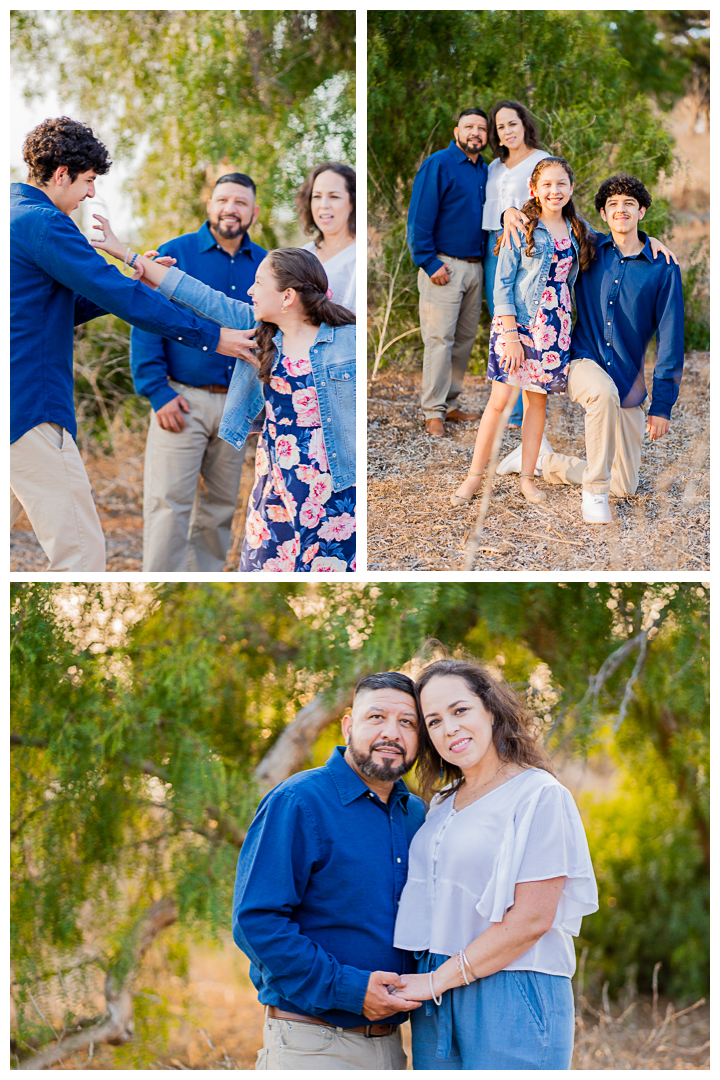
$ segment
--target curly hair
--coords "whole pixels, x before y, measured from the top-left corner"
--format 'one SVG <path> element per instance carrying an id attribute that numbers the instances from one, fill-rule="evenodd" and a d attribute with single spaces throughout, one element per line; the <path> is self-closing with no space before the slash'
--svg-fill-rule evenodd
<path id="1" fill-rule="evenodd" d="M 598 213 L 604 209 L 608 198 L 615 195 L 625 195 L 636 199 L 640 206 L 646 209 L 650 207 L 652 199 L 648 191 L 639 179 L 628 174 L 619 174 L 604 181 L 600 186 L 594 200 L 595 206 Z"/>
<path id="2" fill-rule="evenodd" d="M 348 221 L 348 228 L 352 235 L 356 234 L 356 172 L 351 166 L 331 161 L 318 165 L 310 174 L 297 193 L 296 200 L 300 222 L 304 230 L 308 234 L 315 232 L 315 241 L 319 246 L 324 239 L 323 234 L 313 219 L 312 210 L 312 192 L 316 178 L 325 171 L 331 171 L 339 175 L 344 179 L 351 203 L 351 211 Z"/>
<path id="3" fill-rule="evenodd" d="M 270 251 L 264 259 L 279 291 L 292 287 L 298 294 L 302 307 L 312 325 L 318 326 L 323 322 L 332 327 L 356 324 L 355 314 L 340 305 L 334 303 L 327 297 L 328 279 L 322 264 L 316 255 L 303 248 L 285 248 Z M 269 383 L 276 350 L 273 339 L 278 330 L 277 324 L 263 321 L 259 325 L 256 336 L 259 365 L 258 378 L 265 383 Z"/>
<path id="4" fill-rule="evenodd" d="M 563 215 L 569 223 L 577 241 L 579 250 L 579 265 L 581 271 L 587 270 L 595 254 L 594 246 L 589 238 L 588 230 L 583 220 L 578 216 L 572 197 L 562 209 Z M 541 216 L 541 206 L 538 198 L 531 198 L 521 207 L 522 211 L 529 219 L 529 223 L 525 226 L 526 238 L 526 255 L 531 256 L 534 251 L 534 233 Z M 561 157 L 551 156 L 540 160 L 534 168 L 529 181 L 531 186 L 536 188 L 542 171 L 552 165 L 560 165 L 566 172 L 572 185 L 574 182 L 574 174 L 567 161 Z M 498 254 L 502 240 L 500 235 L 493 253 Z"/>
<path id="5" fill-rule="evenodd" d="M 493 157 L 505 161 L 509 154 L 508 148 L 500 144 L 496 123 L 497 113 L 504 108 L 514 110 L 520 118 L 524 128 L 524 142 L 527 147 L 533 149 L 542 149 L 538 127 L 536 122 L 532 115 L 526 107 L 519 103 L 511 100 L 501 100 L 494 105 L 490 111 L 488 124 L 489 132 L 489 143 L 493 153 Z"/>
<path id="6" fill-rule="evenodd" d="M 91 128 L 62 115 L 58 118 L 45 120 L 27 135 L 23 148 L 23 157 L 28 166 L 30 179 L 37 184 L 46 185 L 58 167 L 67 165 L 69 178 L 73 183 L 81 173 L 93 170 L 99 175 L 107 174 L 112 164 L 106 146 L 94 136 Z"/>
<path id="7" fill-rule="evenodd" d="M 486 667 L 471 657 L 460 659 L 447 657 L 432 663 L 423 670 L 416 682 L 417 695 L 420 700 L 422 691 L 433 678 L 445 676 L 461 677 L 472 694 L 480 699 L 493 720 L 492 740 L 501 761 L 542 769 L 554 775 L 549 757 L 538 742 L 533 719 L 519 698 L 507 683 L 492 676 Z M 464 776 L 459 766 L 442 758 L 433 744 L 421 714 L 416 774 L 422 797 L 429 800 L 438 790 L 438 783 L 442 784 L 441 801 L 451 796 L 464 784 Z"/>

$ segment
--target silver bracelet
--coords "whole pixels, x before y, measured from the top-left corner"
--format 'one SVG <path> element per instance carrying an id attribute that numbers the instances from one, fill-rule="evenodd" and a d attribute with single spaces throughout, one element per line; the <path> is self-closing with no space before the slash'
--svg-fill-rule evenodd
<path id="1" fill-rule="evenodd" d="M 127 268 L 128 258 L 130 254 L 130 248 L 128 247 L 127 246 L 123 265 L 123 271 Z"/>
<path id="2" fill-rule="evenodd" d="M 438 998 L 435 993 L 433 983 L 433 975 L 432 971 L 428 972 L 429 976 L 430 987 L 432 998 L 436 1006 L 440 1006 L 442 1002 L 442 993 Z"/>
<path id="3" fill-rule="evenodd" d="M 465 967 L 465 960 L 464 951 L 460 950 L 458 954 L 459 961 L 459 965 L 464 983 L 466 986 L 470 985 L 466 972 Z"/>

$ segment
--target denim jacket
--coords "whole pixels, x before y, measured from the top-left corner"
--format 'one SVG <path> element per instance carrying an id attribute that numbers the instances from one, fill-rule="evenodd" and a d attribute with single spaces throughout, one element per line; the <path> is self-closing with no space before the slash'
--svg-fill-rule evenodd
<path id="1" fill-rule="evenodd" d="M 333 327 L 321 323 L 309 356 L 315 382 L 322 428 L 334 490 L 341 491 L 355 484 L 356 434 L 356 325 Z M 251 306 L 212 289 L 173 266 L 165 276 L 159 291 L 169 298 L 226 327 L 245 330 L 256 326 Z M 239 360 L 235 365 L 219 430 L 220 437 L 241 450 L 255 418 L 264 408 L 265 401 L 262 384 L 253 365 Z M 273 338 L 276 349 L 273 371 L 281 358 L 282 334 L 279 330 Z"/>
<path id="2" fill-rule="evenodd" d="M 499 252 L 494 284 L 494 316 L 514 315 L 519 324 L 532 327 L 546 285 L 555 249 L 553 238 L 540 219 L 534 231 L 534 249 L 531 257 L 526 254 L 527 243 L 524 231 L 520 229 L 520 247 L 501 247 Z M 579 245 L 569 225 L 573 254 L 573 260 L 567 279 L 567 286 L 571 291 L 579 270 Z"/>

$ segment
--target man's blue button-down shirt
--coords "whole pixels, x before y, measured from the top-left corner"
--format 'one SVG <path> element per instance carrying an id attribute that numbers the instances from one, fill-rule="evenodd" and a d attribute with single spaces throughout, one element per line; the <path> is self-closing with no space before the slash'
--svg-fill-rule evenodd
<path id="1" fill-rule="evenodd" d="M 393 947 L 394 926 L 400 896 L 407 877 L 409 844 L 426 816 L 424 802 L 410 793 L 402 780 L 396 782 L 386 805 L 344 761 L 345 748 L 336 747 L 326 766 L 294 775 L 263 798 L 248 832 L 238 860 L 232 920 L 234 941 L 251 959 L 250 973 L 261 1003 L 292 1012 L 317 1016 L 336 1026 L 355 1027 L 370 1022 L 361 1015 L 370 972 L 380 970 L 401 974 L 414 970 L 411 956 Z M 401 1023 L 407 1014 L 397 1014 L 384 1022 Z"/>
<path id="2" fill-rule="evenodd" d="M 75 438 L 77 429 L 73 396 L 73 326 L 110 312 L 146 330 L 184 340 L 194 348 L 214 354 L 219 340 L 219 327 L 177 306 L 139 282 L 125 277 L 92 247 L 69 216 L 58 209 L 44 192 L 30 185 L 18 183 L 11 185 L 10 234 L 11 279 L 11 443 L 39 424 L 50 422 L 64 426 Z"/>
<path id="3" fill-rule="evenodd" d="M 430 155 L 422 164 L 414 180 L 408 217 L 408 244 L 414 262 L 431 276 L 443 265 L 438 252 L 457 258 L 483 258 L 486 236 L 481 227 L 488 172 L 488 168 L 481 156 L 474 162 L 452 141 L 448 148 Z"/>
<path id="4" fill-rule="evenodd" d="M 134 328 L 131 334 L 131 366 L 135 387 L 138 393 L 149 398 L 155 412 L 177 395 L 168 384 L 168 378 L 193 386 L 214 385 L 229 386 L 236 360 L 217 353 L 211 355 L 180 343 Z M 178 237 L 164 244 L 157 250 L 176 259 L 176 266 L 215 290 L 222 292 L 233 299 L 248 302 L 247 290 L 254 283 L 256 270 L 266 253 L 265 249 L 251 241 L 246 232 L 237 253 L 233 256 L 219 246 L 206 221 L 198 231 Z"/>
<path id="5" fill-rule="evenodd" d="M 639 405 L 648 396 L 643 374 L 645 353 L 653 334 L 657 333 L 657 359 L 654 370 L 651 415 L 668 419 L 678 395 L 684 360 L 684 312 L 681 277 L 678 266 L 662 257 L 653 260 L 650 245 L 644 233 L 638 233 L 645 240 L 643 250 L 635 256 L 626 256 L 615 246 L 611 235 L 595 233 L 595 257 L 587 270 L 579 274 L 575 287 L 577 318 L 572 333 L 570 358 L 591 358 L 606 370 L 617 386 L 622 407 L 629 408 Z"/>

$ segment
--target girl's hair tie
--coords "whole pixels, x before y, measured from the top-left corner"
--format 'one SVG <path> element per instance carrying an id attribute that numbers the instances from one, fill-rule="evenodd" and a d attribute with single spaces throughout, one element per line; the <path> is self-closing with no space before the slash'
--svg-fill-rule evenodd
<path id="1" fill-rule="evenodd" d="M 328 299 L 331 300 L 333 296 L 332 289 L 328 288 L 325 294 Z"/>

